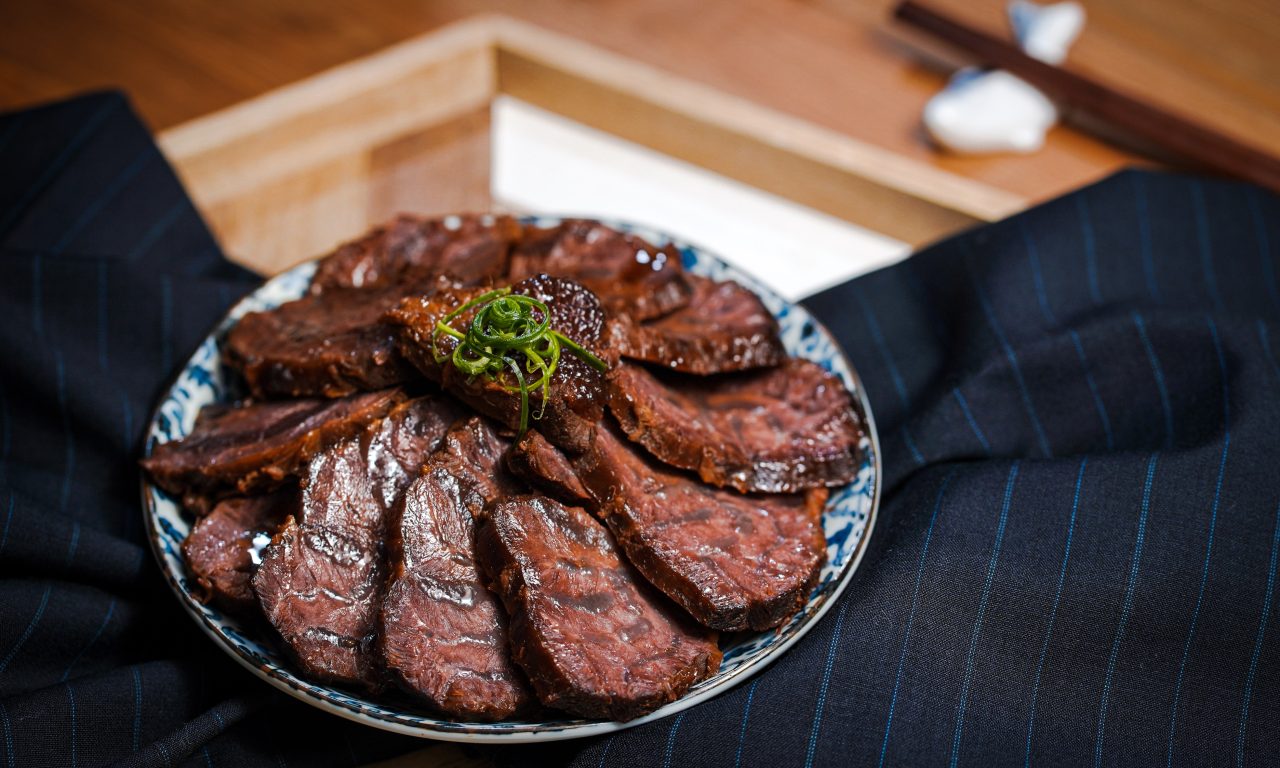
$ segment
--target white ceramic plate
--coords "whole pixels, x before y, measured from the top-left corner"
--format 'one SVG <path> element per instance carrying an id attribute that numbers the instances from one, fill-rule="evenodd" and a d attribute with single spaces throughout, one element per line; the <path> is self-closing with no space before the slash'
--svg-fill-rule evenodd
<path id="1" fill-rule="evenodd" d="M 672 715 L 723 692 L 751 677 L 775 660 L 818 622 L 845 588 L 863 556 L 874 522 L 880 491 L 880 456 L 873 418 L 860 381 L 830 334 L 802 307 L 790 303 L 715 256 L 663 234 L 613 220 L 606 223 L 659 244 L 671 243 L 681 250 L 687 271 L 717 280 L 732 279 L 754 290 L 777 318 L 785 346 L 791 354 L 814 361 L 843 379 L 868 430 L 862 443 L 863 463 L 853 484 L 833 490 L 823 516 L 828 559 L 803 610 L 776 629 L 760 633 L 732 635 L 722 639 L 723 663 L 717 674 L 693 687 L 684 697 L 644 717 L 626 722 L 595 721 L 569 718 L 534 722 L 466 723 L 439 718 L 426 709 L 364 698 L 352 692 L 311 682 L 295 674 L 286 655 L 264 631 L 196 601 L 179 549 L 192 523 L 173 498 L 144 480 L 142 484 L 143 509 L 153 551 L 179 601 L 215 643 L 258 677 L 301 700 L 332 713 L 382 729 L 420 737 L 452 741 L 519 743 L 587 737 L 615 731 Z M 145 452 L 149 455 L 154 445 L 186 436 L 202 406 L 236 399 L 234 374 L 224 368 L 219 351 L 228 331 L 245 313 L 270 309 L 304 295 L 316 267 L 309 261 L 273 278 L 238 303 L 201 344 L 158 405 L 150 424 Z M 550 227 L 560 220 L 541 216 L 525 221 Z"/>

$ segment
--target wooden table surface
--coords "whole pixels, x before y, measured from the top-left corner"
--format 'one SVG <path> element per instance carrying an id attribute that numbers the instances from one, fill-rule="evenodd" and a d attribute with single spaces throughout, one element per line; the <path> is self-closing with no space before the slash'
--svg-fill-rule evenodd
<path id="1" fill-rule="evenodd" d="M 16 107 L 93 88 L 124 87 L 152 128 L 164 129 L 478 12 L 499 12 L 529 20 L 885 148 L 1035 200 L 1050 197 L 1134 161 L 1133 156 L 1071 128 L 1056 128 L 1043 151 L 1031 156 L 958 157 L 937 153 L 924 138 L 918 121 L 923 104 L 943 83 L 946 75 L 923 61 L 886 20 L 892 0 L 705 0 L 697 5 L 673 0 L 575 2 L 571 0 L 375 0 L 356 5 L 330 0 L 133 0 L 126 2 L 59 1 L 6 3 L 0 35 L 0 109 Z M 1089 22 L 1068 63 L 1072 67 L 1280 154 L 1280 2 L 1270 0 L 1085 0 Z M 961 17 L 1003 32 L 1003 0 L 934 0 Z"/>

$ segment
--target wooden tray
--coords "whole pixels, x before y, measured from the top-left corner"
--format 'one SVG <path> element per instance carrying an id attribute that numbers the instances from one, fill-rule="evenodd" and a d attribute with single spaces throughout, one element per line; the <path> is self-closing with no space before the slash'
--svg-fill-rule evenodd
<path id="1" fill-rule="evenodd" d="M 689 163 L 916 246 L 976 223 L 1002 218 L 1026 206 L 1020 197 L 937 169 L 523 22 L 500 16 L 478 16 L 164 132 L 159 143 L 232 258 L 269 275 L 324 251 L 403 210 L 429 214 L 490 208 L 490 102 L 502 93 Z"/>

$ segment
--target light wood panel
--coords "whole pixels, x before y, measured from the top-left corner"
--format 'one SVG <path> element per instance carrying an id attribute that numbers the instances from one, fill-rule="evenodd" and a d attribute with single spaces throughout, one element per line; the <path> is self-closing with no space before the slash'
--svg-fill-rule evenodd
<path id="1" fill-rule="evenodd" d="M 491 207 L 489 192 L 489 111 L 485 109 L 462 114 L 439 124 L 416 128 L 385 142 L 371 144 L 339 157 L 318 157 L 289 176 L 261 178 L 257 184 L 246 183 L 238 196 L 201 205 L 203 214 L 231 259 L 264 274 L 275 274 L 307 258 L 326 253 L 339 243 L 354 238 L 403 211 L 432 216 L 461 211 L 485 211 Z M 189 189 L 199 189 L 199 178 L 187 172 Z"/>
<path id="2" fill-rule="evenodd" d="M 417 132 L 375 148 L 370 155 L 372 184 L 369 190 L 366 217 L 371 222 L 386 221 L 399 212 L 413 212 L 425 215 L 441 215 L 463 211 L 485 211 L 492 207 L 490 192 L 490 113 L 487 107 L 461 116 L 425 131 Z"/>
<path id="3" fill-rule="evenodd" d="M 504 16 L 478 16 L 163 132 L 158 141 L 230 254 L 267 274 L 327 250 L 401 209 L 427 213 L 487 206 L 488 147 L 486 106 L 497 93 L 508 93 L 688 162 L 918 245 L 974 223 L 1002 218 L 1026 205 L 1019 197 L 929 166 L 603 50 Z"/>
<path id="4" fill-rule="evenodd" d="M 268 180 L 290 178 L 321 162 L 346 158 L 378 144 L 487 106 L 496 80 L 489 32 L 481 25 L 461 24 L 432 35 L 431 45 L 402 45 L 164 132 L 158 141 L 165 154 L 182 159 L 180 170 L 198 181 L 191 190 L 199 206 L 212 206 L 237 198 Z"/>
<path id="5" fill-rule="evenodd" d="M 599 129 L 748 184 L 911 243 L 923 243 L 978 221 L 999 219 L 1025 206 L 1021 198 L 892 154 L 884 150 L 631 61 L 506 18 L 495 18 L 498 90 Z"/>
<path id="6" fill-rule="evenodd" d="M 163 132 L 157 139 L 231 258 L 269 275 L 323 252 L 403 210 L 427 214 L 488 207 L 488 108 L 497 80 L 491 33 L 486 23 L 461 23 L 432 34 L 428 43 L 405 43 Z"/>

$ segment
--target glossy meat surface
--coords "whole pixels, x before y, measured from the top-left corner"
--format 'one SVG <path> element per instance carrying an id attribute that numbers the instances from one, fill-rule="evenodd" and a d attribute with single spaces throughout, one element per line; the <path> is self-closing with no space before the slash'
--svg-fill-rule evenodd
<path id="1" fill-rule="evenodd" d="M 263 554 L 263 561 L 252 582 L 265 616 L 307 672 L 325 680 L 375 690 L 383 685 L 376 649 L 376 620 L 384 592 L 387 565 L 384 544 L 388 512 L 439 442 L 458 407 L 445 398 L 422 398 L 405 403 L 364 434 L 340 442 L 310 461 L 303 481 L 295 526 L 284 529 Z"/>
<path id="2" fill-rule="evenodd" d="M 385 532 L 386 514 L 405 488 L 418 474 L 429 455 L 436 449 L 452 422 L 464 412 L 450 397 L 428 396 L 407 401 L 389 412 L 386 418 L 371 426 L 365 433 L 334 445 L 310 462 L 303 477 L 299 516 L 304 524 L 326 526 L 371 546 L 380 543 Z"/>
<path id="3" fill-rule="evenodd" d="M 777 626 L 803 606 L 826 558 L 826 544 L 820 517 L 828 492 L 819 488 L 802 495 L 747 495 L 707 486 L 691 476 L 665 467 L 628 442 L 611 426 L 598 430 L 593 451 L 576 462 L 584 483 L 598 499 L 598 513 L 606 522 L 631 562 L 655 585 L 706 626 L 723 631 L 762 630 Z"/>
<path id="4" fill-rule="evenodd" d="M 853 480 L 860 465 L 859 444 L 863 430 L 848 392 L 838 379 L 810 361 L 789 359 L 779 367 L 753 372 L 702 379 L 656 375 L 638 366 L 620 366 L 610 373 L 609 405 L 628 437 L 668 464 L 697 472 L 705 482 L 746 492 L 785 493 L 815 487 L 843 485 Z"/>
<path id="5" fill-rule="evenodd" d="M 252 579 L 254 590 L 268 622 L 276 628 L 305 675 L 313 679 L 374 690 L 382 686 L 373 648 L 371 609 L 379 600 L 385 575 L 381 551 L 324 525 L 298 524 L 291 516 L 265 551 L 262 564 Z"/>
<path id="6" fill-rule="evenodd" d="M 390 510 L 407 486 L 419 475 L 426 460 L 438 447 L 456 421 L 469 415 L 469 410 L 445 394 L 412 399 L 396 407 L 375 427 L 365 442 L 366 463 L 374 497 L 384 510 Z"/>
<path id="7" fill-rule="evenodd" d="M 581 716 L 632 720 L 682 696 L 692 685 L 717 671 L 721 657 L 714 634 L 690 622 L 680 609 L 649 588 L 620 555 L 606 529 L 582 508 L 566 507 L 544 496 L 523 496 L 490 504 L 476 547 L 492 588 L 500 595 L 510 616 L 510 635 L 515 660 L 527 674 L 541 702 Z"/>
<path id="8" fill-rule="evenodd" d="M 401 687 L 449 716 L 489 721 L 507 718 L 533 701 L 526 683 L 512 662 L 507 637 L 505 614 L 497 599 L 485 587 L 476 566 L 474 544 L 476 521 L 486 503 L 513 491 L 513 483 L 501 468 L 501 458 L 508 445 L 483 419 L 473 417 L 452 428 L 439 449 L 429 459 L 423 473 L 408 488 L 393 514 L 389 540 L 390 583 L 380 613 L 380 649 L 386 666 Z"/>
<path id="9" fill-rule="evenodd" d="M 552 445 L 536 430 L 530 429 L 513 444 L 506 454 L 506 464 L 513 474 L 556 499 L 567 504 L 580 506 L 591 503 L 592 497 L 576 476 L 572 463 L 559 449 Z"/>
<path id="10" fill-rule="evenodd" d="M 439 320 L 482 293 L 483 289 L 442 291 L 432 296 L 407 299 L 388 315 L 388 320 L 399 327 L 402 353 L 430 379 L 440 382 L 447 391 L 482 413 L 515 430 L 520 421 L 520 394 L 507 389 L 508 374 L 499 382 L 482 376 L 473 378 L 457 370 L 449 360 L 438 362 L 432 346 L 444 355 L 451 354 L 458 341 L 441 334 L 433 343 L 432 334 Z M 530 424 L 536 426 L 552 443 L 577 453 L 589 447 L 591 435 L 604 409 L 604 376 L 564 348 L 545 403 L 540 390 L 529 392 Z M 603 344 L 604 312 L 595 295 L 574 281 L 540 275 L 515 283 L 511 292 L 544 301 L 551 315 L 551 327 L 601 357 L 607 357 Z M 450 322 L 451 327 L 464 332 L 475 314 L 470 309 Z"/>
<path id="11" fill-rule="evenodd" d="M 446 282 L 434 277 L 368 288 L 333 288 L 289 302 L 269 311 L 246 314 L 228 334 L 224 350 L 226 362 L 241 373 L 254 397 L 339 397 L 359 391 L 380 389 L 419 379 L 419 373 L 399 355 L 393 329 L 383 321 L 383 314 L 407 296 L 433 293 Z"/>
<path id="12" fill-rule="evenodd" d="M 467 283 L 499 278 L 505 273 L 510 250 L 522 231 L 519 223 L 509 216 L 469 215 L 430 219 L 401 215 L 387 225 L 341 247 L 319 261 L 309 290 L 314 295 L 335 288 L 364 288 L 391 284 L 424 275 L 447 274 Z"/>
<path id="13" fill-rule="evenodd" d="M 217 503 L 209 514 L 197 520 L 182 545 L 181 550 L 188 570 L 198 585 L 198 595 L 202 602 L 211 602 L 226 611 L 242 613 L 256 604 L 250 581 L 261 560 L 261 553 L 296 503 L 296 490 L 283 489 L 264 496 L 230 498 Z"/>
<path id="14" fill-rule="evenodd" d="M 528 229 L 511 256 L 509 279 L 516 281 L 543 273 L 575 280 L 594 292 L 611 312 L 625 314 L 639 321 L 662 316 L 688 304 L 691 296 L 691 289 L 684 276 L 681 254 L 671 245 L 659 248 L 636 236 L 619 232 L 598 222 L 579 220 L 570 220 L 549 229 Z"/>
<path id="15" fill-rule="evenodd" d="M 158 486 L 171 494 L 182 497 L 189 508 L 206 511 L 207 499 L 237 494 L 254 494 L 275 488 L 297 475 L 309 458 L 336 442 L 361 431 L 403 399 L 396 389 L 333 400 L 316 399 L 260 403 L 233 408 L 212 405 L 202 410 L 190 434 L 181 440 L 155 445 L 151 455 L 140 463 Z"/>
<path id="16" fill-rule="evenodd" d="M 718 282 L 688 274 L 685 279 L 693 286 L 693 297 L 688 305 L 668 315 L 646 323 L 639 323 L 624 315 L 615 318 L 611 330 L 622 356 L 681 372 L 704 375 L 774 366 L 785 360 L 787 355 L 780 338 L 776 320 L 754 293 L 732 281 Z"/>

